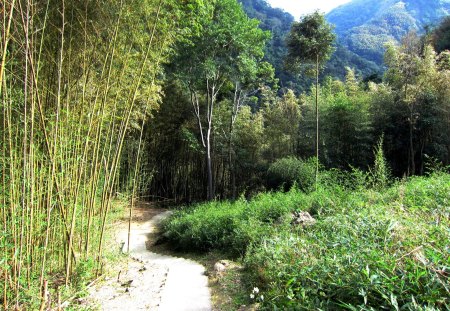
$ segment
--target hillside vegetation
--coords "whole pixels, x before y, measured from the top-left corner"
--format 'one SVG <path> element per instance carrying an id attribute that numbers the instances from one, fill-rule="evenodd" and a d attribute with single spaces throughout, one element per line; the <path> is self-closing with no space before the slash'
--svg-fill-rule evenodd
<path id="1" fill-rule="evenodd" d="M 450 2 L 446 0 L 407 0 L 403 1 L 397 0 L 355 0 L 334 9 L 326 15 L 327 20 L 334 25 L 338 40 L 336 44 L 336 52 L 327 65 L 324 76 L 330 76 L 343 79 L 346 73 L 345 67 L 352 67 L 358 75 L 365 78 L 374 75 L 380 76 L 383 71 L 383 56 L 385 52 L 385 44 L 389 42 L 399 42 L 408 32 L 413 31 L 422 34 L 430 31 L 440 23 L 442 19 L 450 14 Z M 284 40 L 294 19 L 292 15 L 277 8 L 272 8 L 265 0 L 240 0 L 245 10 L 250 17 L 259 19 L 263 29 L 272 31 L 273 36 L 267 46 L 266 58 L 273 64 L 276 70 L 276 75 L 280 80 L 282 86 L 294 89 L 304 90 L 311 82 L 303 77 L 298 78 L 284 70 L 283 58 L 287 52 Z"/>
<path id="2" fill-rule="evenodd" d="M 331 310 L 341 309 L 354 310 L 392 309 L 423 310 L 444 309 L 450 306 L 449 294 L 450 262 L 449 244 L 450 238 L 450 174 L 435 173 L 428 177 L 420 177 L 399 181 L 387 188 L 371 188 L 358 172 L 343 175 L 338 172 L 326 172 L 322 178 L 322 183 L 318 190 L 306 194 L 294 187 L 287 193 L 268 193 L 259 195 L 249 201 L 242 198 L 235 202 L 212 202 L 183 209 L 175 214 L 165 225 L 165 236 L 177 247 L 188 250 L 196 249 L 205 251 L 218 249 L 234 257 L 240 257 L 252 278 L 247 289 L 250 295 L 254 286 L 260 289 L 254 299 L 248 298 L 247 303 L 259 302 L 266 310 L 310 310 L 314 309 Z M 318 221 L 311 225 L 297 225 L 292 216 L 300 212 L 309 212 Z"/>
<path id="3" fill-rule="evenodd" d="M 399 42 L 408 32 L 413 31 L 424 33 L 426 29 L 430 29 L 438 24 L 442 18 L 450 14 L 450 2 L 447 0 L 406 0 L 402 1 L 396 0 L 356 0 L 339 7 L 327 14 L 328 21 L 336 26 L 336 32 L 339 37 L 341 43 L 351 51 L 364 58 L 370 61 L 374 61 L 380 66 L 383 61 L 384 49 L 385 44 L 390 41 Z"/>

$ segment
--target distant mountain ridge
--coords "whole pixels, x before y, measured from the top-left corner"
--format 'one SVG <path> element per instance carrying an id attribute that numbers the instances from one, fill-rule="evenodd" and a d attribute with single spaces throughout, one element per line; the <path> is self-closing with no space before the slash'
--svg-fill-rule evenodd
<path id="1" fill-rule="evenodd" d="M 419 33 L 423 33 L 427 27 L 435 26 L 443 17 L 450 15 L 450 0 L 354 0 L 346 4 L 339 6 L 326 15 L 328 21 L 336 26 L 335 30 L 338 36 L 340 44 L 346 47 L 350 51 L 370 61 L 373 61 L 380 65 L 382 63 L 385 43 L 391 41 L 398 41 L 410 31 L 415 31 Z"/>
<path id="2" fill-rule="evenodd" d="M 450 15 L 450 0 L 355 0 L 331 10 L 326 16 L 327 20 L 335 26 L 335 31 L 338 37 L 338 41 L 336 45 L 336 51 L 327 65 L 324 74 L 339 78 L 344 78 L 346 71 L 346 67 L 354 68 L 359 77 L 366 77 L 382 73 L 384 49 L 385 43 L 389 41 L 400 41 L 408 32 L 413 30 L 419 33 L 423 33 L 427 26 L 435 26 L 446 16 Z M 265 0 L 238 0 L 243 6 L 249 17 L 259 19 L 261 28 L 272 31 L 273 36 L 266 49 L 266 60 L 272 63 L 276 70 L 276 75 L 280 80 L 280 85 L 286 87 L 299 90 L 309 87 L 311 82 L 305 77 L 297 78 L 292 74 L 286 71 L 284 67 L 284 57 L 287 51 L 284 40 L 289 31 L 294 19 L 292 15 L 278 8 L 274 8 Z"/>
<path id="3" fill-rule="evenodd" d="M 268 30 L 272 32 L 272 38 L 267 44 L 265 56 L 265 60 L 271 63 L 275 69 L 276 76 L 279 80 L 280 86 L 300 91 L 308 89 L 312 82 L 311 78 L 304 75 L 299 76 L 287 71 L 285 67 L 284 61 L 287 51 L 285 40 L 295 19 L 291 14 L 279 8 L 274 8 L 265 0 L 238 0 L 242 5 L 247 14 L 251 18 L 255 18 L 261 21 L 260 26 L 263 30 Z M 343 78 L 346 73 L 345 66 L 354 67 L 360 76 L 366 76 L 378 71 L 379 69 L 377 65 L 364 59 L 342 46 L 338 45 L 335 53 L 322 76 L 329 75 L 335 77 Z"/>

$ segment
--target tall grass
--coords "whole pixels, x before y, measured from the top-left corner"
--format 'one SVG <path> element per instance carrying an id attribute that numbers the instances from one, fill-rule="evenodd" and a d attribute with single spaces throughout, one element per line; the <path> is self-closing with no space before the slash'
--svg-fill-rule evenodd
<path id="1" fill-rule="evenodd" d="M 208 203 L 178 212 L 166 224 L 166 236 L 177 246 L 204 250 L 217 249 L 241 256 L 252 277 L 251 283 L 261 289 L 258 298 L 263 310 L 377 310 L 381 309 L 402 310 L 448 309 L 450 305 L 450 251 L 450 175 L 436 172 L 429 177 L 414 177 L 407 181 L 400 181 L 389 188 L 381 188 L 378 183 L 373 184 L 373 172 L 366 178 L 361 178 L 361 171 L 349 175 L 333 172 L 324 172 L 317 191 L 307 194 L 294 189 L 287 193 L 274 193 L 262 194 L 249 202 L 243 200 L 233 203 Z M 306 227 L 291 224 L 291 212 L 300 210 L 308 211 L 318 220 L 314 226 Z M 355 185 L 356 179 L 375 188 Z"/>

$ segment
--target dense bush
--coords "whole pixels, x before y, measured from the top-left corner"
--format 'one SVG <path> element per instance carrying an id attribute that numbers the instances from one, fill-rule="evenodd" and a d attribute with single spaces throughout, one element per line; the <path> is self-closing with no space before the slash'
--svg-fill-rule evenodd
<path id="1" fill-rule="evenodd" d="M 366 180 L 358 170 L 350 175 L 333 171 L 321 174 L 325 183 L 320 185 L 317 191 L 307 194 L 295 189 L 287 193 L 261 194 L 249 202 L 243 200 L 233 203 L 209 203 L 179 212 L 166 223 L 166 235 L 179 246 L 206 249 L 216 248 L 242 255 L 247 268 L 251 273 L 254 286 L 258 286 L 263 296 L 262 309 L 303 310 L 334 310 L 338 309 L 359 310 L 422 310 L 445 309 L 450 307 L 449 291 L 450 285 L 450 174 L 437 173 L 427 177 L 416 177 L 384 189 L 366 189 L 364 185 Z M 290 225 L 290 211 L 305 210 L 316 216 L 317 222 L 312 228 Z M 351 189 L 344 186 L 358 180 L 362 182 Z"/>
<path id="2" fill-rule="evenodd" d="M 303 160 L 292 157 L 286 157 L 278 160 L 269 167 L 267 174 L 267 181 L 269 189 L 278 189 L 282 188 L 286 191 L 290 189 L 295 183 L 302 191 L 306 192 L 311 191 L 315 181 L 315 159 L 313 158 L 307 160 Z"/>
<path id="3" fill-rule="evenodd" d="M 227 202 L 213 202 L 201 204 L 176 212 L 164 225 L 165 237 L 177 247 L 184 249 L 208 250 L 215 249 L 221 249 L 233 255 L 243 255 L 250 244 L 259 241 L 265 236 L 270 236 L 273 232 L 275 224 L 282 227 L 291 220 L 286 216 L 289 212 L 297 209 L 304 204 L 305 195 L 296 189 L 292 189 L 288 194 L 275 193 L 260 194 L 250 201 L 241 199 L 233 203 Z"/>

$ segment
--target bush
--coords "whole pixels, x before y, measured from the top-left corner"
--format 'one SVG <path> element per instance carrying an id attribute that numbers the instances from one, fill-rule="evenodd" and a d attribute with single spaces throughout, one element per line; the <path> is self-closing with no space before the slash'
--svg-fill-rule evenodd
<path id="1" fill-rule="evenodd" d="M 290 212 L 296 210 L 305 203 L 304 194 L 293 188 L 288 194 L 277 193 L 269 193 L 261 194 L 249 201 L 242 199 L 235 202 L 214 202 L 199 204 L 177 212 L 163 224 L 164 234 L 172 244 L 181 249 L 194 250 L 204 250 L 220 249 L 234 256 L 243 256 L 250 244 L 259 241 L 264 237 L 273 233 L 274 224 L 281 226 L 290 218 L 286 217 Z"/>
<path id="2" fill-rule="evenodd" d="M 307 160 L 303 160 L 293 157 L 289 157 L 278 160 L 271 165 L 267 172 L 267 183 L 269 189 L 279 189 L 281 188 L 285 191 L 289 190 L 295 183 L 303 192 L 308 192 L 312 190 L 315 182 L 315 167 L 316 163 L 314 157 Z"/>
<path id="3" fill-rule="evenodd" d="M 374 151 L 375 161 L 373 169 L 370 170 L 370 174 L 371 186 L 375 188 L 380 190 L 388 186 L 391 179 L 391 172 L 386 160 L 383 149 L 383 145 L 384 137 L 382 136 L 379 141 Z"/>

